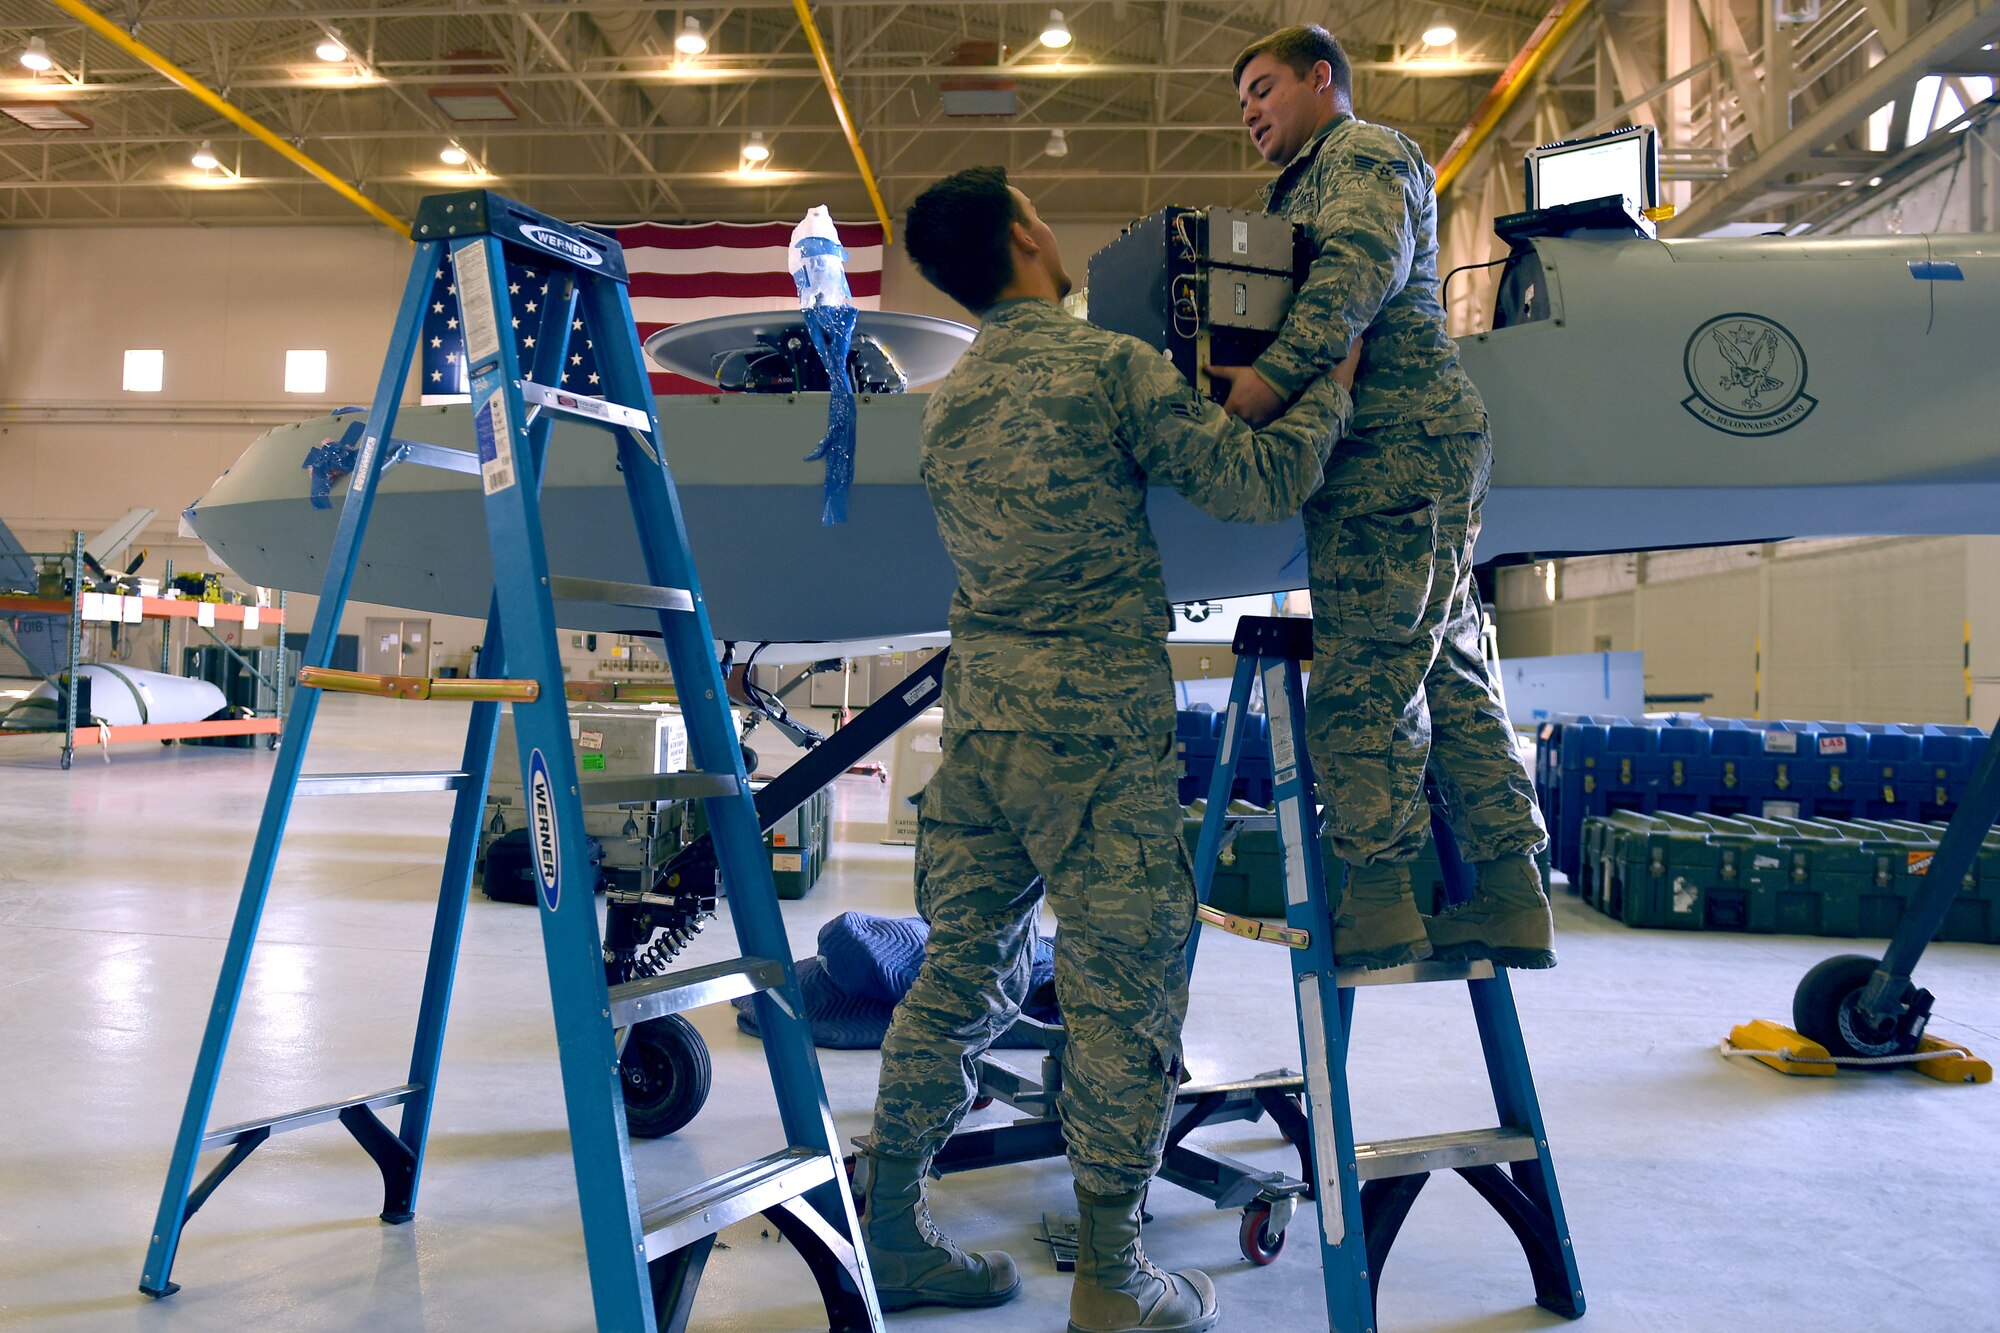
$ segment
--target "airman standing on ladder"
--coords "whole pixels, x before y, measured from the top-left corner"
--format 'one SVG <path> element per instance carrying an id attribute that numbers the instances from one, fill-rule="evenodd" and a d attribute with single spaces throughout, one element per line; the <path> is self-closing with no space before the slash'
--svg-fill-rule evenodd
<path id="1" fill-rule="evenodd" d="M 884 1308 L 997 1305 L 1020 1283 L 1008 1255 L 962 1253 L 931 1222 L 923 1193 L 927 1169 L 976 1096 L 975 1061 L 1015 1019 L 1026 995 L 1042 882 L 1059 919 L 1055 978 L 1067 1034 L 1060 1106 L 1081 1216 L 1071 1333 L 1208 1330 L 1217 1320 L 1214 1287 L 1201 1272 L 1166 1273 L 1147 1260 L 1138 1239 L 1142 1192 L 1157 1170 L 1179 1073 L 1187 988 L 1184 953 L 1196 902 L 1177 796 L 1173 693 L 1165 641 L 1171 615 L 1146 506 L 1148 482 L 1170 485 L 1223 519 L 1272 521 L 1291 515 L 1320 484 L 1327 450 L 1346 425 L 1350 373 L 1318 377 L 1288 414 L 1260 433 L 1226 416 L 1145 343 L 1078 322 L 1056 304 L 1070 288 L 1054 236 L 999 168 L 973 168 L 932 186 L 909 209 L 905 243 L 925 277 L 982 318 L 981 333 L 926 406 L 921 468 L 958 579 L 944 689 L 947 728 L 942 766 L 923 794 L 916 902 L 932 928 L 922 971 L 887 1033 L 873 1135 L 858 1165 L 868 1252 Z"/>
<path id="2" fill-rule="evenodd" d="M 1531 782 L 1483 659 L 1473 551 L 1493 457 L 1483 400 L 1460 366 L 1438 293 L 1435 176 L 1411 139 L 1353 116 L 1350 65 L 1338 42 L 1322 27 L 1283 28 L 1245 49 L 1233 67 L 1245 123 L 1261 156 L 1282 169 L 1265 191 L 1266 210 L 1286 216 L 1307 233 L 1317 256 L 1277 339 L 1251 368 L 1217 368 L 1232 384 L 1225 409 L 1255 424 L 1268 419 L 1366 336 L 1350 436 L 1335 450 L 1325 484 L 1304 509 L 1315 626 L 1308 732 L 1332 852 L 1347 865 L 1347 889 L 1336 924 L 1335 954 L 1346 966 L 1391 967 L 1435 956 L 1533 968 L 1554 965 L 1551 912 L 1534 855 L 1547 842 Z M 1425 923 L 1414 902 L 1408 867 L 1428 836 L 1427 767 L 1462 853 L 1477 866 L 1478 888 L 1470 901 Z"/>

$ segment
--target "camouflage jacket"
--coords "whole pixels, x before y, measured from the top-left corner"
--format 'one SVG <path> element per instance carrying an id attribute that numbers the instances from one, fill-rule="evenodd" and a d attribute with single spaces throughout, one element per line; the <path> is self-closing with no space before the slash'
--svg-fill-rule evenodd
<path id="1" fill-rule="evenodd" d="M 1353 337 L 1363 336 L 1364 347 L 1355 385 L 1352 433 L 1364 441 L 1377 434 L 1409 435 L 1415 429 L 1432 436 L 1484 429 L 1484 402 L 1459 365 L 1456 345 L 1446 332 L 1439 285 L 1434 175 L 1414 141 L 1391 129 L 1341 114 L 1320 131 L 1262 192 L 1267 211 L 1285 216 L 1306 231 L 1317 255 L 1277 341 L 1255 363 L 1255 368 L 1287 398 L 1342 360 Z"/>
<path id="2" fill-rule="evenodd" d="M 1351 405 L 1346 390 L 1330 379 L 1316 379 L 1287 415 L 1256 433 L 1195 391 L 1165 358 L 1139 340 L 1082 323 L 1047 301 L 1018 299 L 992 307 L 971 347 L 931 396 L 922 423 L 921 472 L 959 581 L 948 619 L 953 641 L 943 689 L 948 728 L 1171 736 L 1175 706 L 1165 642 L 1171 621 L 1158 548 L 1145 511 L 1149 483 L 1171 486 L 1210 513 L 1230 521 L 1277 521 L 1293 515 L 1321 483 L 1327 453 L 1346 425 Z"/>

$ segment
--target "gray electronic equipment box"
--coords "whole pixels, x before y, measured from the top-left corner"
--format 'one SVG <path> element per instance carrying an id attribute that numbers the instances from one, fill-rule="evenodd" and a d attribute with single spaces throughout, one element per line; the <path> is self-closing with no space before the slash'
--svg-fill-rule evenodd
<path id="1" fill-rule="evenodd" d="M 1089 319 L 1099 327 L 1135 336 L 1166 353 L 1190 383 L 1207 391 L 1202 365 L 1250 365 L 1276 337 L 1312 256 L 1293 224 L 1282 217 L 1219 207 L 1201 209 L 1171 206 L 1131 224 L 1118 239 L 1092 255 L 1088 264 Z"/>

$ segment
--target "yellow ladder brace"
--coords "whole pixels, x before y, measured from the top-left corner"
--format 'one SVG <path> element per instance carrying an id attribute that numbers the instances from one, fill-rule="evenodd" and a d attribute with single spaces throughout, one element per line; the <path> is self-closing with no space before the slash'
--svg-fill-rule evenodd
<path id="1" fill-rule="evenodd" d="M 539 697 L 539 683 L 531 679 L 440 678 L 382 674 L 309 667 L 301 669 L 298 676 L 298 685 L 325 691 L 353 693 L 392 698 L 532 702 Z"/>
<path id="2" fill-rule="evenodd" d="M 326 668 L 303 668 L 298 675 L 298 685 L 333 692 L 345 692 L 392 698 L 532 702 L 539 697 L 539 684 L 534 680 L 423 677 L 368 673 Z M 670 685 L 585 681 L 566 683 L 565 694 L 572 701 L 589 702 L 678 703 L 678 694 Z"/>

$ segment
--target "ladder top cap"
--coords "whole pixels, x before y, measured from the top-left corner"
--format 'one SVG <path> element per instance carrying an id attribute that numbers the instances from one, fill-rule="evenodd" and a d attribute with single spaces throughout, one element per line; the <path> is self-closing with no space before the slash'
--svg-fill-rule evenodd
<path id="1" fill-rule="evenodd" d="M 1240 619 L 1232 645 L 1233 652 L 1239 657 L 1254 656 L 1307 662 L 1312 656 L 1312 620 L 1302 617 L 1261 617 L 1245 616 Z"/>
<path id="2" fill-rule="evenodd" d="M 627 271 L 621 245 L 613 237 L 549 216 L 491 190 L 478 189 L 427 196 L 419 205 L 412 238 L 418 242 L 450 242 L 490 235 L 510 245 L 536 251 L 575 272 L 599 275 L 622 284 L 627 281 Z"/>

